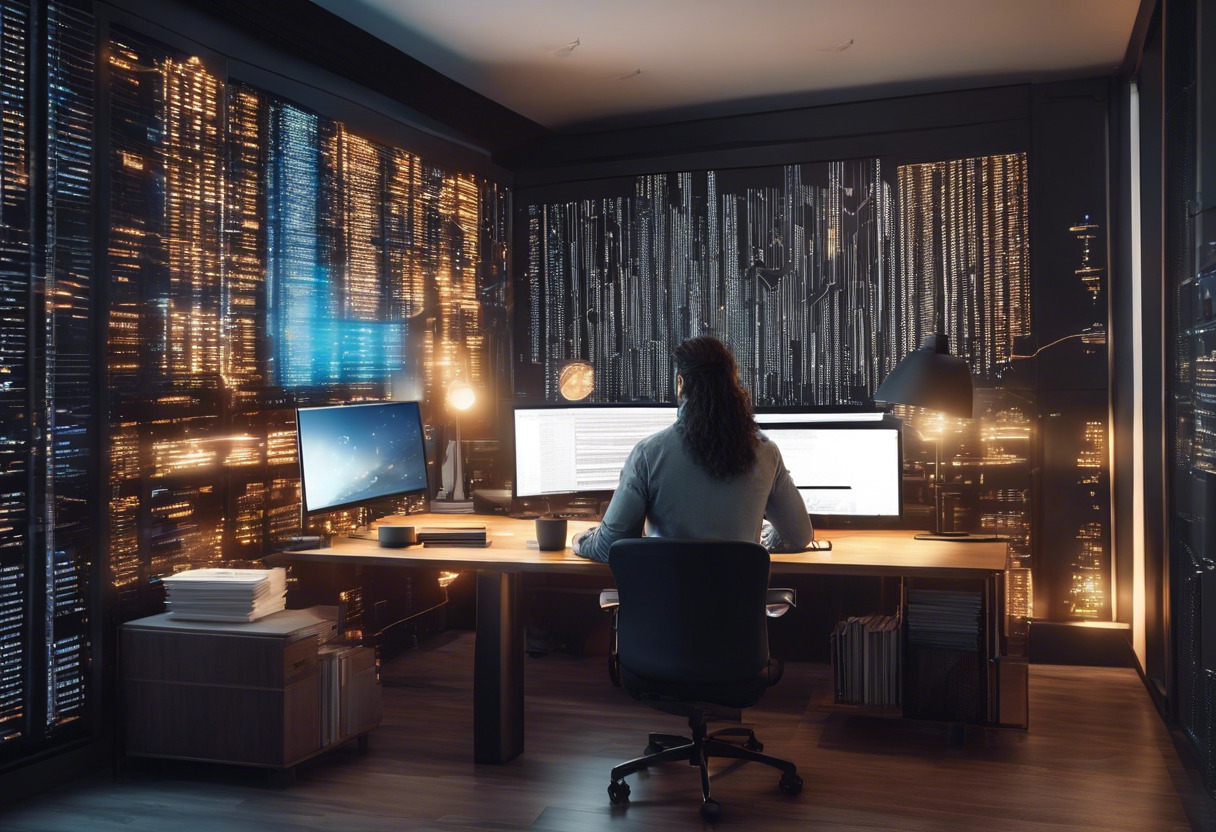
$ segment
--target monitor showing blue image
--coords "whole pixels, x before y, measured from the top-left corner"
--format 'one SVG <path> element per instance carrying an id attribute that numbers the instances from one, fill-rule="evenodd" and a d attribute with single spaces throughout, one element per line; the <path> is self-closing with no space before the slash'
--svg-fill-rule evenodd
<path id="1" fill-rule="evenodd" d="M 376 499 L 424 492 L 427 487 L 426 455 L 419 405 L 415 402 L 386 402 L 380 403 L 297 409 L 297 426 L 303 508 L 306 514 L 353 506 Z"/>

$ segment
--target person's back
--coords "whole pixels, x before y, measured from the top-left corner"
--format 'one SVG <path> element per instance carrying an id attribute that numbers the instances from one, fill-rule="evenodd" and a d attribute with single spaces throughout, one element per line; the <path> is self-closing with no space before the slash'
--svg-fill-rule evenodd
<path id="1" fill-rule="evenodd" d="M 676 424 L 639 442 L 626 461 L 619 484 L 600 527 L 575 540 L 575 553 L 605 562 L 613 541 L 647 534 L 660 537 L 760 541 L 762 522 L 767 515 L 775 532 L 762 542 L 771 549 L 799 550 L 809 543 L 812 532 L 805 506 L 782 462 L 778 448 L 757 431 L 746 392 L 739 386 L 734 358 L 718 340 L 704 336 L 686 341 L 675 351 L 681 406 Z"/>

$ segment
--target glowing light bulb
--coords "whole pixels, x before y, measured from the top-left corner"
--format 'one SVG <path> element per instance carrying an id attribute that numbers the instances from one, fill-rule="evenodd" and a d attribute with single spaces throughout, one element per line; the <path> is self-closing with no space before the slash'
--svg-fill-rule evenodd
<path id="1" fill-rule="evenodd" d="M 462 379 L 455 379 L 448 386 L 446 395 L 448 407 L 458 411 L 466 411 L 475 403 L 476 397 L 475 391 L 470 384 Z"/>

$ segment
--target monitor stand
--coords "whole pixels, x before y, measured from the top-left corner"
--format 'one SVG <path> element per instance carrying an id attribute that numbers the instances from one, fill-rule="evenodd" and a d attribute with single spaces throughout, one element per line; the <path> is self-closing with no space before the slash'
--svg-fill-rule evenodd
<path id="1" fill-rule="evenodd" d="M 474 509 L 472 500 L 435 499 L 430 501 L 429 508 L 432 513 L 447 514 L 472 514 Z"/>

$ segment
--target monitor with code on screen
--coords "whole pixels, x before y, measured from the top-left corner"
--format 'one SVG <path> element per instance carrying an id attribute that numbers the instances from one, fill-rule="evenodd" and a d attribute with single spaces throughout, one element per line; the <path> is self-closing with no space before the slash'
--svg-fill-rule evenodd
<path id="1" fill-rule="evenodd" d="M 571 405 L 567 406 L 517 406 L 514 411 L 515 468 L 514 493 L 516 497 L 537 497 L 549 495 L 610 492 L 616 489 L 625 460 L 637 442 L 673 424 L 678 411 L 671 405 Z"/>
<path id="2" fill-rule="evenodd" d="M 780 449 L 784 463 L 805 503 L 809 515 L 826 517 L 893 518 L 901 516 L 901 491 L 902 473 L 901 440 L 898 422 L 865 419 L 831 423 L 814 421 L 798 423 L 762 424 L 761 429 Z"/>

